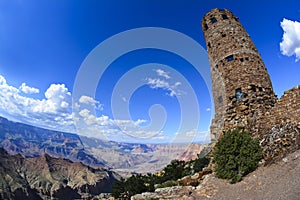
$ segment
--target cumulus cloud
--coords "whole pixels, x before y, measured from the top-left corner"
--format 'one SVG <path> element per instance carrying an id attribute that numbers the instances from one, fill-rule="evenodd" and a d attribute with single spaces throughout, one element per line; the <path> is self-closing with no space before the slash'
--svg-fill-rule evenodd
<path id="1" fill-rule="evenodd" d="M 53 84 L 49 87 L 45 93 L 45 98 L 41 99 L 37 99 L 28 97 L 22 95 L 22 93 L 37 91 L 39 89 L 34 90 L 30 87 L 25 84 L 27 83 L 22 84 L 20 88 L 13 87 L 7 83 L 5 78 L 0 75 L 0 112 L 4 115 L 12 116 L 17 119 L 23 122 L 32 124 L 52 129 L 68 131 L 74 132 L 71 111 L 70 113 L 71 94 L 65 86 L 64 84 Z"/>
<path id="2" fill-rule="evenodd" d="M 148 130 L 146 131 L 140 128 L 140 125 L 148 121 L 139 119 L 135 121 L 131 120 L 127 120 L 113 119 L 105 115 L 100 115 L 102 116 L 97 117 L 87 109 L 83 109 L 78 112 L 79 119 L 77 116 L 76 118 L 78 119 L 77 124 L 79 124 L 79 130 L 90 136 L 97 137 L 98 136 L 109 138 L 113 138 L 116 140 L 121 140 L 126 138 L 129 140 L 135 138 L 135 139 L 144 138 L 157 135 L 157 133 Z M 78 123 L 79 121 L 84 123 Z"/>
<path id="3" fill-rule="evenodd" d="M 83 96 L 80 97 L 79 102 L 85 104 L 91 104 L 93 105 L 98 102 L 91 97 L 83 95 Z"/>
<path id="4" fill-rule="evenodd" d="M 149 136 L 156 135 L 155 133 L 148 130 L 139 129 L 141 125 L 148 121 L 141 119 L 135 121 L 131 120 L 127 120 L 113 119 L 105 115 L 96 116 L 96 113 L 92 112 L 94 108 L 89 107 L 89 105 L 100 105 L 100 103 L 92 98 L 87 96 L 83 96 L 76 102 L 74 102 L 74 110 L 72 110 L 71 93 L 64 84 L 51 84 L 44 94 L 44 97 L 40 99 L 26 96 L 23 90 L 27 86 L 25 82 L 20 88 L 9 85 L 4 77 L 0 75 L 0 115 L 16 119 L 22 122 L 45 128 L 67 132 L 72 132 L 87 136 L 91 136 L 106 139 L 104 138 L 122 141 L 131 141 L 133 138 L 136 139 Z"/>
<path id="5" fill-rule="evenodd" d="M 295 55 L 296 57 L 296 62 L 299 61 L 300 57 L 300 22 L 288 20 L 289 19 L 282 19 L 284 20 L 280 24 L 284 32 L 283 35 L 282 40 L 280 44 L 280 49 L 282 54 L 287 56 L 291 56 Z"/>
<path id="6" fill-rule="evenodd" d="M 99 101 L 98 101 L 91 97 L 83 95 L 83 97 L 82 95 L 79 99 L 79 103 L 92 106 L 96 108 L 97 109 L 102 110 L 103 108 Z"/>
<path id="7" fill-rule="evenodd" d="M 31 106 L 33 112 L 38 113 L 42 113 L 55 114 L 55 115 L 64 113 L 68 113 L 70 108 L 71 102 L 71 94 L 68 90 L 64 84 L 51 84 L 49 88 L 46 90 L 45 95 L 46 99 L 39 100 L 35 100 L 32 102 L 34 102 Z"/>
<path id="8" fill-rule="evenodd" d="M 25 84 L 27 83 L 22 83 L 20 87 L 19 88 L 23 93 L 30 94 L 39 93 L 39 89 L 32 87 L 31 87 L 27 85 Z"/>

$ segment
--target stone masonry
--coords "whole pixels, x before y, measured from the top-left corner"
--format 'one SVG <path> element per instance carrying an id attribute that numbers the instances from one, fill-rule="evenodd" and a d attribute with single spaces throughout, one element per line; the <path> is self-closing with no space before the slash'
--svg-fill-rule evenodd
<path id="1" fill-rule="evenodd" d="M 288 143 L 293 147 L 299 148 L 300 115 L 300 86 L 297 86 L 290 90 L 286 91 L 279 101 L 274 93 L 271 81 L 269 75 L 262 59 L 250 37 L 235 15 L 228 10 L 215 8 L 206 14 L 202 20 L 202 27 L 204 34 L 210 62 L 215 110 L 215 115 L 211 125 L 211 139 L 214 144 L 226 131 L 241 126 L 250 131 L 254 137 L 259 137 L 261 141 L 265 146 L 265 157 L 267 157 L 267 151 L 274 153 L 274 149 L 280 146 L 273 145 L 266 151 L 266 146 L 274 139 L 282 142 L 283 139 L 291 141 Z M 285 136 L 277 134 L 277 139 L 273 137 L 277 129 L 281 133 L 285 132 Z"/>
<path id="2" fill-rule="evenodd" d="M 211 65 L 211 71 L 213 92 L 215 108 L 215 116 L 211 126 L 211 138 L 214 142 L 220 136 L 223 131 L 240 126 L 246 127 L 252 121 L 262 116 L 264 112 L 274 106 L 276 100 L 269 75 L 263 62 L 256 48 L 251 39 L 237 18 L 230 11 L 223 9 L 214 9 L 205 15 L 202 21 L 202 26 L 206 42 L 209 57 Z"/>

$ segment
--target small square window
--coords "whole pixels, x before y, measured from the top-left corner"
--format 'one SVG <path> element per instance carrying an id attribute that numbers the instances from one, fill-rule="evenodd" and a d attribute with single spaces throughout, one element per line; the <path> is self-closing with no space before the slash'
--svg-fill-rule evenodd
<path id="1" fill-rule="evenodd" d="M 222 14 L 222 18 L 225 20 L 228 19 L 227 15 L 226 14 Z"/>
<path id="2" fill-rule="evenodd" d="M 214 17 L 213 17 L 210 19 L 211 23 L 216 23 L 217 21 L 218 20 Z"/>
<path id="3" fill-rule="evenodd" d="M 231 55 L 226 57 L 226 61 L 229 62 L 234 60 L 234 57 L 235 56 Z"/>
<path id="4" fill-rule="evenodd" d="M 241 89 L 242 88 L 238 88 L 237 90 L 236 88 L 236 99 L 239 100 L 243 98 L 243 93 Z"/>
<path id="5" fill-rule="evenodd" d="M 256 92 L 256 86 L 255 85 L 251 85 L 251 90 L 254 92 Z"/>
<path id="6" fill-rule="evenodd" d="M 223 100 L 222 96 L 219 96 L 218 98 L 218 102 L 221 103 L 223 102 Z"/>
<path id="7" fill-rule="evenodd" d="M 208 26 L 209 25 L 205 24 L 204 25 L 205 30 L 208 30 Z"/>

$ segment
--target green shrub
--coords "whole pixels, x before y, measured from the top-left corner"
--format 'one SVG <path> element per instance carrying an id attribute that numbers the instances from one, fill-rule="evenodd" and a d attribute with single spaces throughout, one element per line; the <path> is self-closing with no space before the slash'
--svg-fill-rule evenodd
<path id="1" fill-rule="evenodd" d="M 178 179 L 183 177 L 184 175 L 184 170 L 185 162 L 183 161 L 176 160 L 172 160 L 170 164 L 169 164 L 163 169 L 164 173 L 163 177 L 161 177 L 160 182 L 164 182 L 168 180 L 172 180 L 176 181 Z"/>
<path id="2" fill-rule="evenodd" d="M 231 183 L 239 182 L 242 178 L 242 177 L 256 169 L 258 165 L 258 163 L 262 157 L 262 149 L 259 144 L 259 140 L 252 138 L 249 132 L 245 132 L 242 128 L 238 128 L 228 132 L 224 134 L 222 138 L 216 143 L 215 149 L 213 154 L 214 160 L 216 164 L 216 173 L 219 178 L 227 179 L 231 179 Z"/>
<path id="3" fill-rule="evenodd" d="M 210 161 L 208 157 L 200 157 L 196 159 L 195 158 L 193 168 L 195 172 L 203 171 L 202 170 L 203 168 L 208 166 L 208 165 Z"/>
<path id="4" fill-rule="evenodd" d="M 178 184 L 178 182 L 173 180 L 169 180 L 161 184 L 159 184 L 155 187 L 157 188 L 164 188 L 168 187 L 177 186 Z"/>

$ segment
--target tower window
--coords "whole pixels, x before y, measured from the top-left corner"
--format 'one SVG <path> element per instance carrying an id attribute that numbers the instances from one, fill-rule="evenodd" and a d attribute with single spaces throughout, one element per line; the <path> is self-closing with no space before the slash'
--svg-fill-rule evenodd
<path id="1" fill-rule="evenodd" d="M 244 62 L 244 58 L 240 58 L 240 61 L 243 62 Z"/>
<path id="2" fill-rule="evenodd" d="M 208 26 L 205 22 L 204 27 L 206 31 L 208 28 Z"/>
<path id="3" fill-rule="evenodd" d="M 236 95 L 235 95 L 237 100 L 239 100 L 243 98 L 243 93 L 241 89 L 242 88 L 238 88 L 237 90 L 236 88 Z"/>
<path id="4" fill-rule="evenodd" d="M 225 58 L 227 62 L 233 61 L 234 60 L 234 56 L 233 55 L 229 55 L 231 56 L 228 56 Z"/>
<path id="5" fill-rule="evenodd" d="M 226 34 L 222 34 L 222 37 L 226 37 Z"/>
<path id="6" fill-rule="evenodd" d="M 219 12 L 224 12 L 226 10 L 224 9 L 219 9 Z"/>
<path id="7" fill-rule="evenodd" d="M 218 98 L 218 102 L 221 103 L 223 102 L 223 100 L 222 96 L 219 96 Z"/>
<path id="8" fill-rule="evenodd" d="M 255 85 L 251 85 L 251 90 L 254 92 L 256 92 L 256 86 Z"/>
<path id="9" fill-rule="evenodd" d="M 214 17 L 213 17 L 210 19 L 211 23 L 216 23 L 217 21 L 218 20 Z"/>
<path id="10" fill-rule="evenodd" d="M 226 14 L 222 14 L 222 18 L 225 20 L 228 19 L 227 15 Z"/>
<path id="11" fill-rule="evenodd" d="M 211 47 L 210 42 L 209 41 L 207 45 L 210 49 Z"/>

